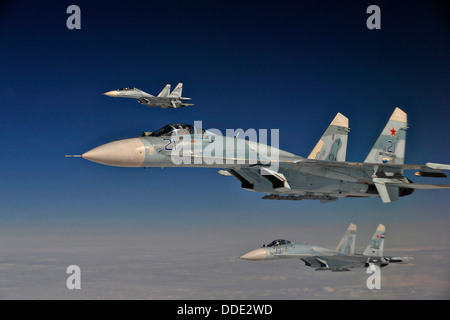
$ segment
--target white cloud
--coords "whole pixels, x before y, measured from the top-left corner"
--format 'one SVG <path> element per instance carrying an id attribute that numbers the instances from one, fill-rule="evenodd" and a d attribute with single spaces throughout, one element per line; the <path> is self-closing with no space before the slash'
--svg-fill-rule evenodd
<path id="1" fill-rule="evenodd" d="M 260 262 L 243 261 L 235 258 L 249 250 L 280 236 L 299 242 L 303 241 L 333 248 L 346 228 L 345 223 L 341 228 L 334 226 L 278 226 L 268 231 L 266 226 L 260 226 L 250 229 L 246 227 L 213 227 L 202 230 L 179 230 L 165 231 L 138 229 L 133 232 L 105 228 L 101 230 L 80 227 L 75 230 L 44 230 L 22 233 L 16 230 L 0 233 L 2 248 L 0 259 L 0 299 L 359 299 L 448 299 L 450 290 L 449 272 L 446 267 L 450 259 L 450 250 L 443 246 L 436 248 L 434 243 L 422 243 L 426 248 L 418 249 L 414 240 L 408 247 L 409 236 L 402 237 L 400 227 L 396 227 L 397 241 L 407 254 L 414 256 L 413 264 L 404 265 L 392 265 L 382 269 L 382 289 L 377 292 L 368 290 L 366 286 L 367 273 L 362 269 L 339 273 L 317 272 L 307 267 L 299 260 L 291 260 Z M 66 288 L 66 267 L 73 264 L 79 265 L 81 269 L 81 291 L 71 291 Z M 357 238 L 358 247 L 364 247 L 371 233 Z M 448 241 L 448 233 L 441 233 L 442 242 Z M 389 249 L 389 234 L 385 246 Z"/>

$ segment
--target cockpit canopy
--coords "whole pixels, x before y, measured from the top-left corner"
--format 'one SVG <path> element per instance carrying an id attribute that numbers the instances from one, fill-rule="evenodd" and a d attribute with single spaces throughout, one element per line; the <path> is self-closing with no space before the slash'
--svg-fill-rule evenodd
<path id="1" fill-rule="evenodd" d="M 191 125 L 187 124 L 179 123 L 174 123 L 176 124 L 171 124 L 167 125 L 149 135 L 155 137 L 165 136 L 178 135 L 197 134 L 201 134 L 205 133 L 205 129 L 200 129 Z"/>
<path id="2" fill-rule="evenodd" d="M 137 88 L 133 87 L 123 87 L 125 88 L 117 89 L 117 91 L 125 91 L 134 90 Z"/>
<path id="3" fill-rule="evenodd" d="M 291 244 L 291 241 L 280 239 L 276 239 L 278 240 L 275 240 L 266 245 L 268 247 L 276 246 L 281 245 L 287 245 Z"/>

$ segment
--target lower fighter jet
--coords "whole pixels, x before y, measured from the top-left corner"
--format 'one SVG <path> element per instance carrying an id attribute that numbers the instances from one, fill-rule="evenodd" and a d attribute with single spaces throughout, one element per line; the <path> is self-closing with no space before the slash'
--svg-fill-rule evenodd
<path id="1" fill-rule="evenodd" d="M 381 223 L 376 230 L 369 244 L 366 248 L 363 254 L 355 254 L 356 225 L 350 224 L 346 232 L 338 244 L 335 250 L 302 244 L 295 244 L 290 241 L 281 239 L 275 240 L 261 248 L 250 251 L 241 256 L 240 259 L 255 261 L 295 258 L 300 259 L 304 262 L 306 266 L 314 268 L 318 271 L 329 270 L 334 272 L 339 271 L 350 271 L 354 268 L 366 268 L 372 265 L 384 267 L 391 263 L 399 263 L 412 258 L 409 257 L 392 257 L 383 255 L 385 234 L 385 227 Z"/>
<path id="2" fill-rule="evenodd" d="M 159 106 L 164 109 L 167 108 L 179 108 L 187 106 L 191 106 L 194 104 L 186 103 L 184 101 L 191 100 L 191 98 L 181 97 L 182 92 L 183 84 L 179 83 L 175 89 L 170 93 L 171 85 L 167 84 L 163 90 L 157 95 L 159 96 L 154 96 L 134 87 L 127 87 L 120 89 L 115 90 L 104 93 L 104 95 L 114 97 L 135 98 L 141 104 L 151 107 L 155 107 Z"/>
<path id="3" fill-rule="evenodd" d="M 417 170 L 416 177 L 447 177 L 442 170 L 450 170 L 450 165 L 431 163 L 423 165 L 412 165 L 404 164 L 407 123 L 407 114 L 397 107 L 364 162 L 345 162 L 349 127 L 347 118 L 338 113 L 309 156 L 305 158 L 258 142 L 220 134 L 190 125 L 180 123 L 167 125 L 154 132 L 144 132 L 141 137 L 116 141 L 95 148 L 81 155 L 84 159 L 110 166 L 127 167 L 198 167 L 219 168 L 219 174 L 236 178 L 244 189 L 268 194 L 262 199 L 285 200 L 298 200 L 309 199 L 328 202 L 343 198 L 355 198 L 378 197 L 385 203 L 397 200 L 401 197 L 412 194 L 415 189 L 431 189 L 450 188 L 450 185 L 424 184 L 414 183 L 404 176 L 404 170 Z"/>

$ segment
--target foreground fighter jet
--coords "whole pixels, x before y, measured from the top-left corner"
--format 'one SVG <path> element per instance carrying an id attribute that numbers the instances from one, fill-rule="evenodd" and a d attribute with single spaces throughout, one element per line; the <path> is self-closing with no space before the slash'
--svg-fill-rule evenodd
<path id="1" fill-rule="evenodd" d="M 244 254 L 239 258 L 246 260 L 256 261 L 293 258 L 302 260 L 306 266 L 314 268 L 317 271 L 327 270 L 336 271 L 349 271 L 354 268 L 366 268 L 371 265 L 382 267 L 386 266 L 390 263 L 398 263 L 411 258 L 409 257 L 392 257 L 383 255 L 385 232 L 385 226 L 380 224 L 376 230 L 369 244 L 366 248 L 363 254 L 355 254 L 356 225 L 350 224 L 346 232 L 334 250 L 313 246 L 301 244 L 295 244 L 290 241 L 281 239 L 275 240 L 261 248 L 253 250 Z"/>
<path id="2" fill-rule="evenodd" d="M 395 201 L 402 197 L 410 194 L 416 189 L 429 189 L 450 188 L 450 185 L 422 184 L 414 183 L 403 175 L 404 170 L 417 170 L 416 177 L 447 177 L 441 170 L 450 170 L 450 165 L 427 163 L 423 165 L 404 165 L 407 122 L 407 114 L 400 109 L 396 108 L 378 139 L 364 162 L 345 162 L 349 126 L 347 118 L 339 113 L 335 117 L 307 159 L 288 152 L 253 141 L 219 134 L 186 124 L 170 124 L 154 132 L 144 132 L 141 137 L 116 141 L 95 148 L 79 156 L 91 161 L 111 166 L 128 167 L 199 167 L 220 168 L 219 174 L 226 176 L 234 176 L 244 189 L 257 192 L 268 193 L 263 199 L 288 200 L 314 199 L 323 202 L 333 201 L 341 198 L 380 197 L 384 203 Z"/>
<path id="3" fill-rule="evenodd" d="M 186 103 L 184 101 L 191 100 L 191 98 L 181 97 L 182 92 L 183 84 L 179 83 L 175 89 L 170 93 L 171 85 L 167 84 L 163 90 L 156 97 L 152 95 L 133 87 L 127 87 L 120 89 L 115 90 L 104 93 L 105 95 L 113 97 L 135 98 L 140 103 L 146 106 L 153 107 L 159 106 L 164 109 L 167 108 L 179 108 L 187 106 L 191 106 L 194 104 Z"/>

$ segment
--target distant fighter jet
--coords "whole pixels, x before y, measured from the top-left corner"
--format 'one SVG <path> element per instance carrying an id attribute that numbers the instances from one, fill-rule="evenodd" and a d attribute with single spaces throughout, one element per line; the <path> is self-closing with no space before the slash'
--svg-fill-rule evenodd
<path id="1" fill-rule="evenodd" d="M 197 167 L 220 168 L 219 174 L 236 178 L 244 189 L 268 194 L 262 199 L 285 200 L 295 200 L 310 199 L 328 202 L 343 198 L 379 197 L 384 203 L 395 201 L 404 196 L 411 194 L 416 189 L 431 189 L 450 188 L 450 185 L 422 184 L 414 183 L 402 174 L 404 170 L 417 170 L 416 177 L 447 177 L 441 170 L 450 170 L 450 165 L 427 163 L 423 165 L 404 165 L 407 122 L 407 114 L 397 107 L 364 162 L 345 162 L 349 127 L 347 118 L 338 113 L 307 159 L 288 152 L 253 141 L 229 136 L 225 136 L 186 124 L 170 124 L 154 132 L 143 132 L 142 137 L 111 142 L 93 149 L 80 156 L 85 159 L 110 166 L 129 167 Z M 183 162 L 177 161 L 176 154 L 183 149 L 186 155 Z"/>
<path id="2" fill-rule="evenodd" d="M 156 97 L 141 90 L 133 87 L 127 87 L 120 89 L 104 93 L 105 95 L 113 97 L 135 98 L 141 104 L 151 107 L 156 107 L 158 106 L 164 109 L 167 108 L 179 108 L 187 106 L 191 106 L 194 104 L 186 103 L 184 101 L 191 100 L 191 98 L 181 97 L 182 92 L 183 84 L 179 83 L 175 89 L 170 93 L 171 85 L 167 84 L 163 90 Z"/>
<path id="3" fill-rule="evenodd" d="M 253 250 L 239 257 L 245 260 L 257 261 L 294 258 L 302 260 L 306 266 L 314 268 L 318 271 L 329 270 L 334 272 L 339 271 L 350 271 L 354 268 L 366 268 L 372 265 L 382 267 L 386 266 L 390 263 L 396 263 L 411 259 L 410 257 L 392 257 L 383 255 L 385 234 L 385 227 L 381 223 L 376 230 L 369 244 L 366 248 L 363 254 L 355 254 L 356 225 L 350 224 L 346 232 L 338 244 L 335 250 L 332 250 L 320 247 L 302 244 L 295 244 L 290 241 L 281 239 L 275 240 L 261 248 Z"/>

